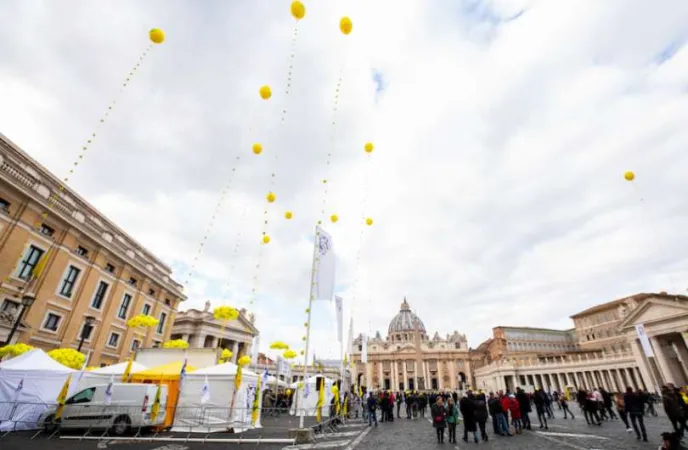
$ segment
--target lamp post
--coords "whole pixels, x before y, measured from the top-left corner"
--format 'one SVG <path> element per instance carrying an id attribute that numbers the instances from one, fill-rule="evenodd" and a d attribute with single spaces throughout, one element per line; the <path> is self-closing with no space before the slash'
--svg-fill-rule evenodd
<path id="1" fill-rule="evenodd" d="M 85 319 L 85 323 L 82 329 L 80 340 L 77 351 L 81 352 L 82 347 L 85 340 L 88 332 L 89 336 L 92 329 L 92 326 L 96 319 L 92 316 L 85 316 L 84 319 Z"/>
<path id="2" fill-rule="evenodd" d="M 36 299 L 35 295 L 30 293 L 26 293 L 22 298 L 21 302 L 22 308 L 12 328 L 4 345 L 8 345 L 11 344 L 14 335 L 25 313 L 32 305 Z"/>

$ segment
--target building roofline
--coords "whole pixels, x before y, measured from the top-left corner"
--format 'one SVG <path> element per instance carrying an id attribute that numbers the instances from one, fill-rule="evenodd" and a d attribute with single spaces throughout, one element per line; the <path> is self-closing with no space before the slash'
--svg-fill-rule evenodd
<path id="1" fill-rule="evenodd" d="M 545 332 L 558 333 L 568 333 L 575 329 L 573 328 L 566 330 L 554 329 L 534 327 L 530 327 L 526 326 L 522 327 L 516 326 L 499 326 L 493 327 L 493 331 L 498 328 L 504 329 L 515 330 L 541 331 Z"/>
<path id="2" fill-rule="evenodd" d="M 578 318 L 582 316 L 601 311 L 617 306 L 624 303 L 629 300 L 643 301 L 650 298 L 669 299 L 673 299 L 680 298 L 684 300 L 688 300 L 688 296 L 676 294 L 669 294 L 666 292 L 661 292 L 659 293 L 640 293 L 593 306 L 575 314 L 569 317 L 572 319 Z"/>

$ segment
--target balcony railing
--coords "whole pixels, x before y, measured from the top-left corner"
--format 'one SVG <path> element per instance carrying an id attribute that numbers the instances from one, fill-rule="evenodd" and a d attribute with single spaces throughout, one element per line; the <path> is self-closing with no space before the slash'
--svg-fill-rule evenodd
<path id="1" fill-rule="evenodd" d="M 475 370 L 475 375 L 484 375 L 495 369 L 515 370 L 520 369 L 536 369 L 541 368 L 544 370 L 555 370 L 559 368 L 563 369 L 574 366 L 589 365 L 600 365 L 617 362 L 625 360 L 634 360 L 633 353 L 610 353 L 599 357 L 581 357 L 567 356 L 563 359 L 551 361 L 547 360 L 503 360 L 495 361 L 488 365 L 479 368 Z"/>

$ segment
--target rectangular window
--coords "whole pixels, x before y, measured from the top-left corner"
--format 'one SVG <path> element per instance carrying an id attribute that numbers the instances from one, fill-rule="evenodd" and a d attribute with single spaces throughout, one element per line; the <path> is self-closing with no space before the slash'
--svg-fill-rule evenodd
<path id="1" fill-rule="evenodd" d="M 148 295 L 151 296 L 155 296 L 155 290 L 151 288 L 151 289 L 148 290 Z"/>
<path id="2" fill-rule="evenodd" d="M 110 273 L 114 273 L 115 269 L 116 268 L 112 265 L 113 264 L 107 263 L 105 267 L 105 270 Z"/>
<path id="3" fill-rule="evenodd" d="M 12 312 L 14 311 L 19 312 L 20 302 L 8 299 L 5 299 L 3 302 L 2 307 L 0 307 L 0 312 Z"/>
<path id="4" fill-rule="evenodd" d="M 92 334 L 94 327 L 93 325 L 88 325 L 84 323 L 82 327 L 81 333 L 79 339 L 83 338 L 87 342 L 90 338 Z"/>
<path id="5" fill-rule="evenodd" d="M 111 347 L 117 347 L 119 342 L 120 335 L 118 333 L 114 333 L 114 332 L 110 334 L 107 345 Z"/>
<path id="6" fill-rule="evenodd" d="M 101 280 L 92 301 L 91 307 L 95 309 L 100 310 L 103 304 L 109 285 Z"/>
<path id="7" fill-rule="evenodd" d="M 144 304 L 142 312 L 142 314 L 146 315 L 150 315 L 151 309 L 151 305 L 149 304 Z"/>
<path id="8" fill-rule="evenodd" d="M 136 339 L 132 340 L 131 351 L 136 351 L 141 345 L 141 341 Z"/>
<path id="9" fill-rule="evenodd" d="M 3 198 L 0 198 L 0 210 L 5 212 L 8 213 L 9 213 L 9 208 L 11 204 L 11 203 Z"/>
<path id="10" fill-rule="evenodd" d="M 43 224 L 41 224 L 40 231 L 40 233 L 46 236 L 51 237 L 54 235 L 55 231 L 53 228 L 47 225 Z"/>
<path id="11" fill-rule="evenodd" d="M 166 319 L 167 315 L 164 312 L 160 314 L 159 322 L 157 328 L 157 332 L 158 334 L 162 334 L 163 332 Z"/>
<path id="12" fill-rule="evenodd" d="M 48 314 L 43 325 L 43 329 L 49 330 L 54 332 L 58 329 L 61 318 L 58 314 L 49 313 Z"/>
<path id="13" fill-rule="evenodd" d="M 164 300 L 166 306 L 171 306 L 171 302 L 170 300 L 166 298 L 165 301 Z"/>
<path id="14" fill-rule="evenodd" d="M 132 297 L 128 294 L 124 294 L 118 313 L 118 318 L 122 319 L 126 319 L 127 315 L 128 309 L 130 305 Z"/>
<path id="15" fill-rule="evenodd" d="M 79 275 L 81 270 L 75 267 L 70 265 L 68 269 L 67 274 L 62 283 L 60 290 L 60 295 L 65 296 L 63 297 L 71 298 L 75 284 Z"/>
<path id="16" fill-rule="evenodd" d="M 87 258 L 89 253 L 87 249 L 81 246 L 78 246 L 75 252 L 79 255 L 84 257 Z"/>
<path id="17" fill-rule="evenodd" d="M 133 286 L 136 286 L 137 282 L 138 281 L 134 278 L 132 276 L 129 280 L 129 284 Z"/>
<path id="18" fill-rule="evenodd" d="M 31 275 L 36 265 L 44 253 L 44 251 L 36 246 L 30 245 L 28 249 L 19 264 L 18 271 L 18 278 L 28 281 L 31 277 Z"/>

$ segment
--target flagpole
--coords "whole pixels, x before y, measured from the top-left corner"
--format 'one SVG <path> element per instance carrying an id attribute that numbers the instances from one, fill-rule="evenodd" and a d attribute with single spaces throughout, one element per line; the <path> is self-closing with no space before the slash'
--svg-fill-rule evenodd
<path id="1" fill-rule="evenodd" d="M 313 259 L 311 275 L 309 300 L 306 332 L 306 339 L 304 359 L 303 375 L 304 389 L 308 382 L 307 378 L 308 372 L 308 359 L 310 339 L 312 308 L 312 304 L 313 302 L 315 277 L 318 242 L 319 234 L 316 227 L 315 232 L 315 236 L 313 248 Z M 304 407 L 301 408 L 299 422 L 299 428 L 304 428 Z"/>

